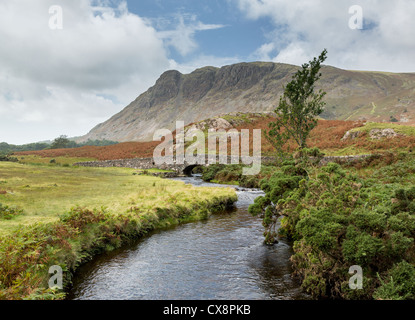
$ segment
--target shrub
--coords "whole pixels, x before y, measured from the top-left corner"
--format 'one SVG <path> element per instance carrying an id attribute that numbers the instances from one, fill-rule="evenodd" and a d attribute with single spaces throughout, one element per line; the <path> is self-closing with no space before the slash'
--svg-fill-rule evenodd
<path id="1" fill-rule="evenodd" d="M 406 300 L 408 299 L 415 300 L 415 267 L 407 262 L 406 261 L 402 261 L 389 270 L 386 275 L 386 281 L 383 281 L 379 276 L 379 279 L 382 285 L 375 291 L 374 296 L 375 299 L 384 300 Z"/>
<path id="2" fill-rule="evenodd" d="M 314 297 L 325 297 L 349 299 L 369 299 L 373 298 L 414 299 L 413 285 L 405 285 L 406 281 L 414 283 L 413 279 L 415 240 L 415 187 L 406 188 L 396 186 L 384 185 L 373 179 L 362 179 L 344 169 L 338 164 L 332 163 L 320 168 L 307 167 L 308 175 L 300 163 L 293 167 L 293 163 L 285 162 L 281 168 L 282 172 L 276 173 L 269 179 L 264 179 L 261 183 L 261 188 L 265 191 L 266 195 L 255 200 L 248 210 L 255 215 L 264 214 L 265 241 L 274 242 L 277 235 L 270 227 L 276 223 L 276 218 L 282 217 L 278 235 L 294 239 L 294 254 L 291 258 L 296 275 L 300 277 L 304 289 Z M 351 265 L 360 265 L 364 271 L 364 289 L 357 293 L 347 287 L 349 277 L 348 270 Z"/>
<path id="3" fill-rule="evenodd" d="M 20 161 L 15 157 L 12 157 L 8 155 L 0 155 L 0 162 L 16 162 Z"/>
<path id="4" fill-rule="evenodd" d="M 304 175 L 306 172 L 295 166 L 290 162 L 283 162 L 282 172 L 275 172 L 270 178 L 262 180 L 260 184 L 261 188 L 267 195 L 257 198 L 254 202 L 254 204 L 249 207 L 249 212 L 254 215 L 264 214 L 263 220 L 263 224 L 265 228 L 265 244 L 271 244 L 275 243 L 277 235 L 276 228 L 277 221 L 281 214 L 281 211 L 277 204 L 291 193 L 294 189 L 298 188 L 300 181 L 306 179 Z"/>
<path id="5" fill-rule="evenodd" d="M 6 220 L 10 220 L 19 215 L 21 215 L 25 212 L 21 209 L 15 208 L 16 207 L 11 207 L 3 205 L 0 202 L 0 220 L 2 219 Z"/>
<path id="6" fill-rule="evenodd" d="M 95 223 L 101 222 L 108 218 L 106 215 L 104 210 L 100 211 L 95 210 L 93 211 L 79 207 L 75 207 L 77 208 L 72 208 L 69 212 L 61 216 L 60 215 L 60 220 L 65 223 L 74 228 L 81 229 L 90 224 Z"/>

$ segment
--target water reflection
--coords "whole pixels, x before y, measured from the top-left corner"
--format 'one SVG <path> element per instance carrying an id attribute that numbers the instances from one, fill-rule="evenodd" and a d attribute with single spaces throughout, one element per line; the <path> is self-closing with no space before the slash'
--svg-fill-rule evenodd
<path id="1" fill-rule="evenodd" d="M 79 269 L 74 280 L 74 286 L 69 296 L 70 299 L 147 300 L 196 300 L 227 299 L 231 300 L 268 299 L 306 299 L 297 282 L 290 278 L 291 269 L 288 260 L 292 252 L 290 245 L 283 242 L 271 247 L 263 245 L 262 228 L 261 221 L 251 216 L 247 211 L 248 207 L 262 192 L 255 190 L 253 191 L 238 191 L 239 200 L 236 204 L 237 209 L 233 212 L 213 216 L 207 221 L 186 224 L 173 228 L 155 232 L 130 247 L 102 255 Z M 212 186 L 195 177 L 180 178 L 185 182 L 201 186 Z"/>

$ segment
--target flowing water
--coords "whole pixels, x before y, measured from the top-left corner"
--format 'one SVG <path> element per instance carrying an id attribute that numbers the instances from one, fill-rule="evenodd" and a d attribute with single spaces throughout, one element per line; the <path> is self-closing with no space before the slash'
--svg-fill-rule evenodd
<path id="1" fill-rule="evenodd" d="M 263 244 L 261 219 L 252 217 L 248 212 L 248 208 L 255 198 L 263 194 L 260 190 L 237 189 L 239 199 L 235 211 L 214 215 L 206 221 L 185 224 L 173 228 L 161 230 L 152 233 L 131 246 L 102 255 L 80 267 L 75 275 L 73 287 L 67 299 L 88 300 L 86 299 L 101 300 L 229 300 L 308 299 L 302 292 L 298 282 L 292 279 L 289 261 L 292 251 L 290 244 L 282 241 L 272 247 Z M 205 183 L 198 177 L 177 178 L 197 186 L 218 186 Z"/>

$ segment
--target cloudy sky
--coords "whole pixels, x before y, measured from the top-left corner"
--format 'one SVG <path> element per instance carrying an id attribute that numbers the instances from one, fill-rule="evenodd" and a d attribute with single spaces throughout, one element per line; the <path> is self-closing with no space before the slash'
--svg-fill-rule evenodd
<path id="1" fill-rule="evenodd" d="M 185 73 L 206 65 L 221 66 L 244 61 L 272 61 L 300 65 L 318 55 L 325 48 L 329 49 L 327 64 L 344 69 L 401 72 L 415 72 L 415 1 L 410 0 L 231 0 L 63 0 L 0 0 L 0 141 L 17 144 L 53 139 L 60 135 L 77 136 L 85 134 L 93 127 L 121 110 L 143 92 L 153 85 L 162 72 L 173 68 Z M 350 28 L 359 24 L 357 6 L 362 9 L 363 18 L 361 28 Z"/>

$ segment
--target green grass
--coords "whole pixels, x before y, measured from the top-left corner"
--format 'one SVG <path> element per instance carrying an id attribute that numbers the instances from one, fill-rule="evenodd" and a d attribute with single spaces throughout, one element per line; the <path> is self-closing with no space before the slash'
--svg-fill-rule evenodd
<path id="1" fill-rule="evenodd" d="M 415 136 L 415 127 L 413 126 L 409 126 L 393 123 L 380 123 L 370 122 L 365 125 L 365 126 L 357 128 L 350 130 L 353 132 L 364 132 L 369 133 L 371 130 L 376 129 L 386 129 L 390 128 L 392 129 L 399 134 L 401 134 L 409 136 Z"/>
<path id="2" fill-rule="evenodd" d="M 0 203 L 24 210 L 24 214 L 7 221 L 0 220 L 0 235 L 10 234 L 19 225 L 25 226 L 36 223 L 45 223 L 57 221 L 59 216 L 76 206 L 92 209 L 106 207 L 108 211 L 115 213 L 124 213 L 133 207 L 139 207 L 142 212 L 150 210 L 155 206 L 186 205 L 221 195 L 233 196 L 234 191 L 230 189 L 196 188 L 177 181 L 165 180 L 150 176 L 142 176 L 132 175 L 137 170 L 125 168 L 81 168 L 40 165 L 26 165 L 15 163 L 0 163 L 0 191 L 6 191 L 6 194 L 0 194 Z"/>
<path id="3" fill-rule="evenodd" d="M 21 164 L 47 164 L 51 166 L 68 165 L 73 165 L 74 163 L 81 162 L 97 161 L 97 159 L 91 158 L 68 157 L 53 157 L 55 158 L 48 157 L 44 157 L 33 155 L 27 155 L 23 156 L 17 156 L 17 158 Z M 51 163 L 51 160 L 55 160 L 55 163 Z"/>
<path id="4" fill-rule="evenodd" d="M 44 165 L 29 165 L 1 162 L 0 167 L 0 254 L 0 300 L 38 299 L 63 299 L 66 293 L 48 289 L 49 267 L 53 265 L 60 265 L 64 271 L 64 288 L 70 286 L 73 272 L 83 263 L 100 253 L 113 250 L 156 229 L 208 218 L 210 214 L 226 211 L 238 198 L 233 188 L 204 188 L 194 187 L 179 181 L 165 180 L 156 177 L 133 175 L 137 170 L 125 168 L 100 168 L 68 167 Z"/>
<path id="5" fill-rule="evenodd" d="M 337 150 L 322 150 L 323 153 L 327 156 L 340 156 L 359 155 L 363 155 L 370 154 L 373 152 L 360 148 L 359 148 L 353 145 Z"/>
<path id="6" fill-rule="evenodd" d="M 145 171 L 149 173 L 166 173 L 173 172 L 173 170 L 167 170 L 152 168 L 154 169 L 139 169 L 134 171 L 141 172 L 145 172 Z"/>
<path id="7" fill-rule="evenodd" d="M 356 111 L 349 115 L 345 120 L 346 121 L 348 121 L 354 116 L 358 113 L 360 112 L 360 110 L 356 110 Z"/>
<path id="8" fill-rule="evenodd" d="M 223 181 L 217 180 L 213 179 L 215 180 L 211 180 L 211 183 L 226 185 L 234 185 L 238 186 L 239 185 L 239 181 Z"/>
<path id="9" fill-rule="evenodd" d="M 376 106 L 374 102 L 372 102 L 373 109 L 372 107 L 371 113 L 372 115 L 375 114 L 377 106 Z"/>

